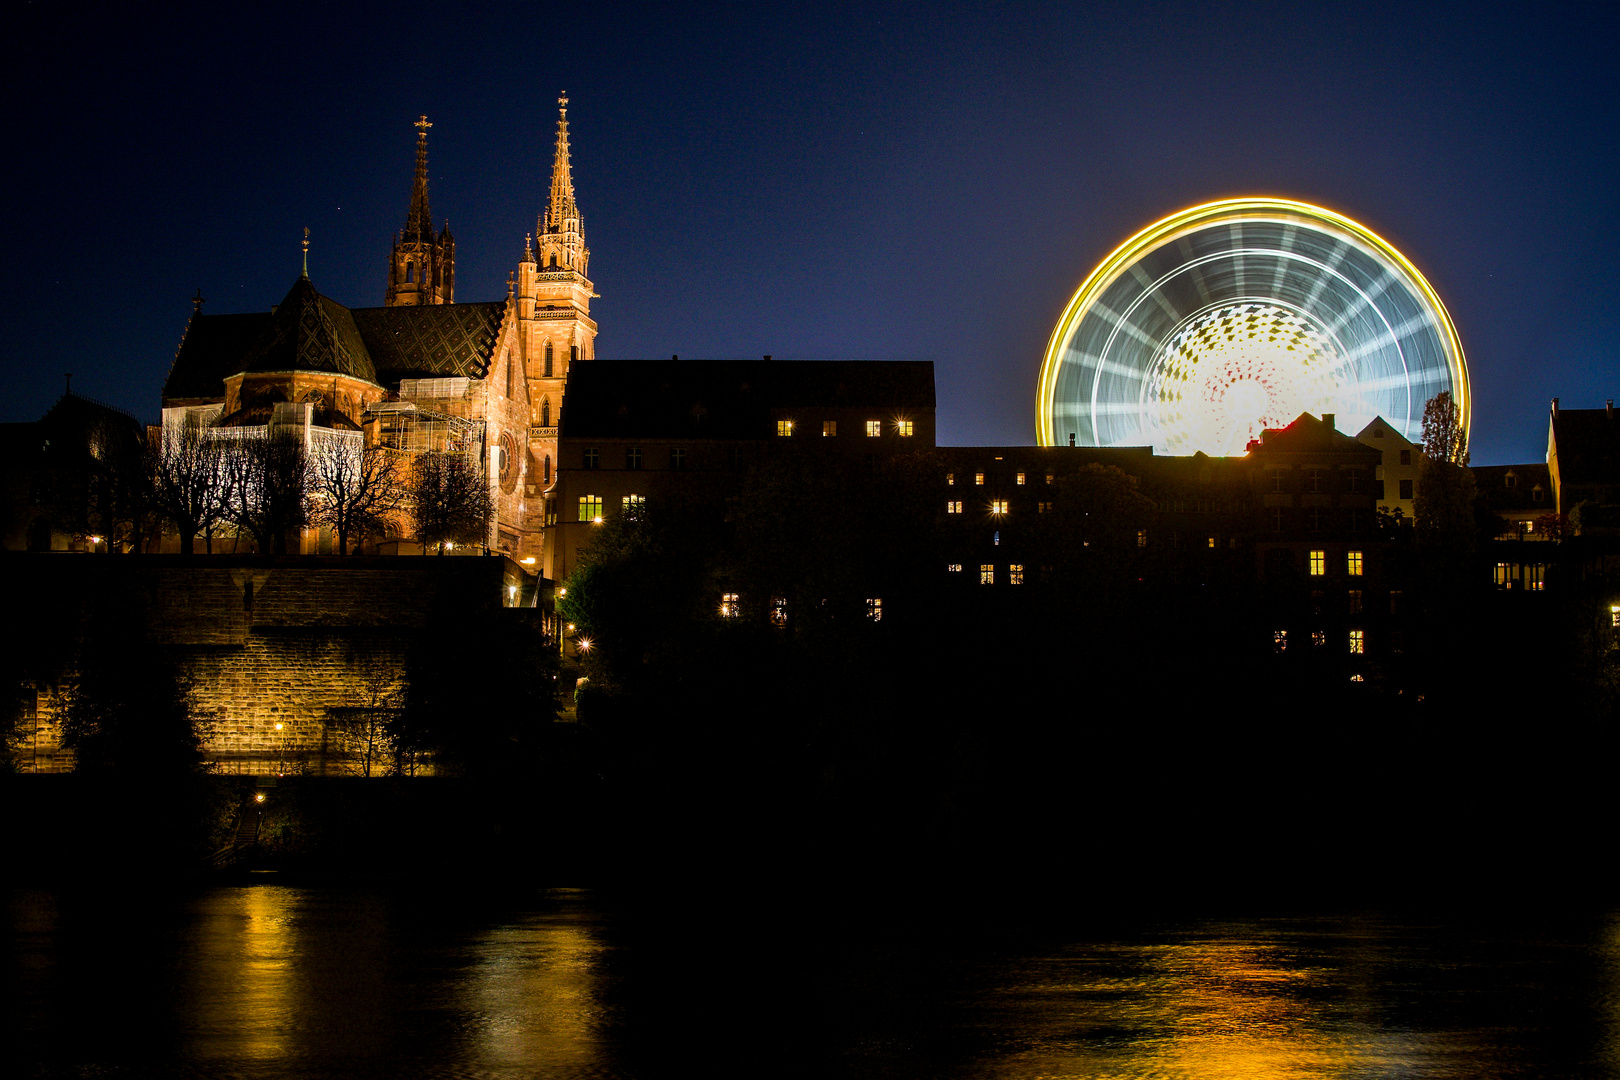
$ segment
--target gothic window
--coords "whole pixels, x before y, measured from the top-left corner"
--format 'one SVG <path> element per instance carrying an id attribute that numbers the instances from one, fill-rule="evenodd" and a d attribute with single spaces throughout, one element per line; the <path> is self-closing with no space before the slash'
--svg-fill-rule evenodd
<path id="1" fill-rule="evenodd" d="M 545 345 L 544 360 L 544 376 L 548 378 L 553 377 L 553 344 L 549 341 Z"/>
<path id="2" fill-rule="evenodd" d="M 406 266 L 405 283 L 414 283 L 414 264 L 410 262 L 407 262 Z"/>
<path id="3" fill-rule="evenodd" d="M 548 397 L 542 400 L 541 413 L 541 427 L 551 427 L 551 409 Z"/>
<path id="4" fill-rule="evenodd" d="M 543 473 L 545 483 L 550 484 L 552 477 L 552 462 L 549 454 L 544 457 Z"/>
<path id="5" fill-rule="evenodd" d="M 553 253 L 550 258 L 549 263 L 549 269 L 556 269 L 558 266 L 557 254 Z"/>
<path id="6" fill-rule="evenodd" d="M 505 381 L 505 396 L 509 398 L 512 396 L 512 365 L 509 361 L 506 366 Z"/>

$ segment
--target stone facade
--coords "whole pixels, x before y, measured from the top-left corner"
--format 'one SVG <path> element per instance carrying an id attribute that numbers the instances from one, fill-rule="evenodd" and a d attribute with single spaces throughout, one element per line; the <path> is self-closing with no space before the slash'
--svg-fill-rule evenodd
<path id="1" fill-rule="evenodd" d="M 493 634 L 539 614 L 522 608 L 532 581 L 519 565 L 506 558 L 474 556 L 409 559 L 352 557 L 215 558 L 198 560 L 161 556 L 86 560 L 17 555 L 4 565 L 12 581 L 89 612 L 88 599 L 100 592 L 129 590 L 145 604 L 151 639 L 171 650 L 193 681 L 193 703 L 199 715 L 211 717 L 204 757 L 217 772 L 263 774 L 282 772 L 342 773 L 351 771 L 353 755 L 333 719 L 342 710 L 369 707 L 401 688 L 409 649 L 426 634 Z M 72 767 L 72 755 L 60 746 L 61 687 L 36 687 L 32 716 L 26 712 L 18 765 L 25 771 L 61 771 Z"/>

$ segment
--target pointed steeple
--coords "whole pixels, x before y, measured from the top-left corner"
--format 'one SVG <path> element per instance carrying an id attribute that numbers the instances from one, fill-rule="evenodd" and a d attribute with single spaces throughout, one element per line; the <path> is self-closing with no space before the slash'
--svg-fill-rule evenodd
<path id="1" fill-rule="evenodd" d="M 432 222 L 428 193 L 427 168 L 427 132 L 432 125 L 423 114 L 414 124 L 418 131 L 414 181 L 410 205 L 404 229 L 396 235 L 390 260 L 385 305 L 392 306 L 453 303 L 454 243 L 447 223 L 436 235 Z"/>
<path id="2" fill-rule="evenodd" d="M 403 237 L 410 241 L 430 241 L 434 238 L 428 194 L 427 169 L 427 131 L 432 125 L 423 114 L 414 125 L 419 131 L 417 142 L 414 185 Z"/>
<path id="3" fill-rule="evenodd" d="M 583 277 L 587 274 L 588 250 L 584 247 L 582 218 L 576 204 L 571 169 L 569 133 L 567 114 L 568 98 L 565 91 L 558 99 L 559 111 L 549 198 L 544 209 L 537 219 L 536 240 L 539 250 L 541 272 L 570 271 Z"/>
<path id="4" fill-rule="evenodd" d="M 541 232 L 578 231 L 578 214 L 572 183 L 567 114 L 568 99 L 565 92 L 558 98 L 559 114 L 549 200 Z"/>

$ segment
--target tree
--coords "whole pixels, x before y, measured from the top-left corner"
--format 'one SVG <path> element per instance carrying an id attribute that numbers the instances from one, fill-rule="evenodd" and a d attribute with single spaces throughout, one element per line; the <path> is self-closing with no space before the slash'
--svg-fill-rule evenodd
<path id="1" fill-rule="evenodd" d="M 407 506 L 408 496 L 401 456 L 398 451 L 382 446 L 359 447 L 342 444 L 324 448 L 316 454 L 311 470 L 311 521 L 332 528 L 338 542 L 338 554 L 347 555 L 350 535 L 382 534 L 389 522 Z"/>
<path id="2" fill-rule="evenodd" d="M 381 771 L 385 764 L 395 760 L 395 735 L 404 694 L 399 685 L 399 673 L 393 665 L 383 662 L 373 662 L 365 671 L 358 705 L 332 708 L 329 713 L 329 725 L 343 737 L 347 747 L 355 755 L 357 768 L 362 776 L 371 777 L 374 769 Z"/>
<path id="3" fill-rule="evenodd" d="M 227 514 L 238 529 L 252 536 L 260 553 L 286 554 L 286 534 L 307 524 L 311 466 L 306 446 L 300 435 L 292 431 L 267 432 L 262 436 L 246 435 L 234 441 L 224 455 L 227 490 Z"/>
<path id="4" fill-rule="evenodd" d="M 448 543 L 488 544 L 488 522 L 495 511 L 488 483 L 476 461 L 460 453 L 430 452 L 418 456 L 413 464 L 408 487 L 411 517 L 417 538 L 426 548 L 435 545 L 442 556 Z"/>
<path id="5" fill-rule="evenodd" d="M 200 423 L 190 419 L 177 427 L 166 427 L 148 450 L 146 473 L 153 503 L 159 516 L 173 527 L 179 536 L 182 554 L 194 553 L 195 539 L 199 533 L 209 535 L 225 515 L 228 479 L 221 445 L 205 431 Z"/>
<path id="6" fill-rule="evenodd" d="M 1460 411 L 1447 391 L 1441 391 L 1425 405 L 1422 432 L 1423 459 L 1414 496 L 1414 527 L 1420 547 L 1446 551 L 1462 559 L 1471 555 L 1475 548 L 1474 502 L 1476 495 L 1475 482 L 1467 467 L 1469 456 L 1466 430 L 1462 427 Z"/>

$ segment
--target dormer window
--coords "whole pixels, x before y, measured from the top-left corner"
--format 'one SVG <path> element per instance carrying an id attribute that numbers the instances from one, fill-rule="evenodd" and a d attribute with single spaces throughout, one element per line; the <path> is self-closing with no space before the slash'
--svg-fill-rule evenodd
<path id="1" fill-rule="evenodd" d="M 1518 478 L 1516 474 L 1509 470 L 1504 477 L 1504 483 L 1507 488 L 1514 489 L 1518 487 Z"/>

